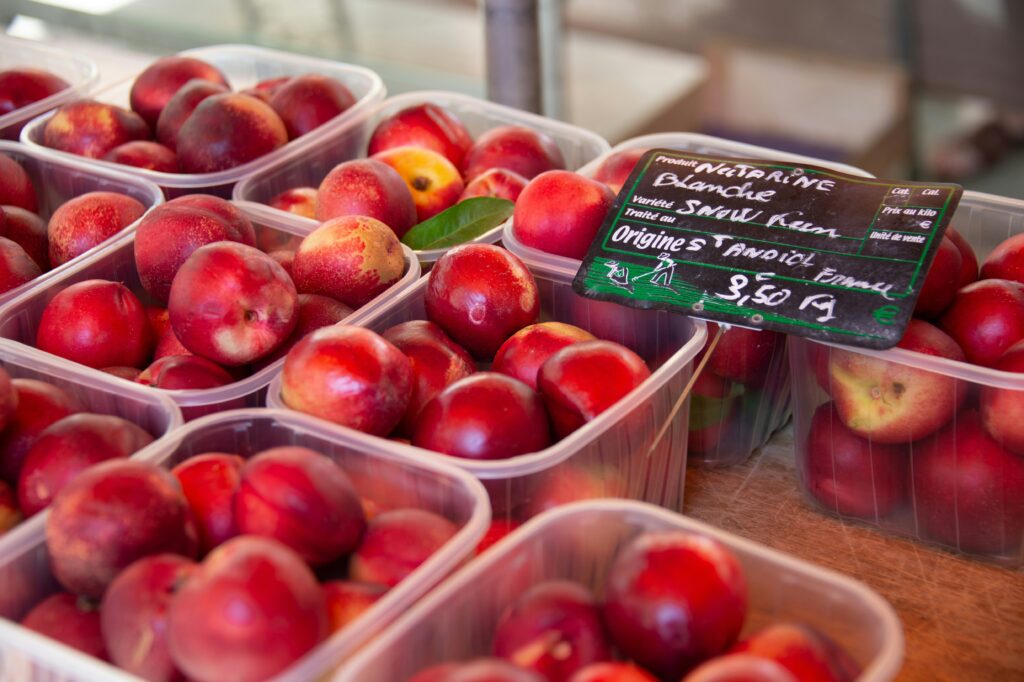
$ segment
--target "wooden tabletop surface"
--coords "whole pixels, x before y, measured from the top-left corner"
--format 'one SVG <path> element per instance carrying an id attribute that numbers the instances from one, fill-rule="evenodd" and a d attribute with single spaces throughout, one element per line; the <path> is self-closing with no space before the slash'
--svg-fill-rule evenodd
<path id="1" fill-rule="evenodd" d="M 793 468 L 792 429 L 787 426 L 746 463 L 731 468 L 689 468 L 686 481 L 685 512 L 692 517 L 863 581 L 891 603 L 902 622 L 906 643 L 905 660 L 898 680 L 996 682 L 1024 681 L 1024 571 L 1013 571 L 971 560 L 917 543 L 846 523 L 813 510 L 801 497 Z"/>

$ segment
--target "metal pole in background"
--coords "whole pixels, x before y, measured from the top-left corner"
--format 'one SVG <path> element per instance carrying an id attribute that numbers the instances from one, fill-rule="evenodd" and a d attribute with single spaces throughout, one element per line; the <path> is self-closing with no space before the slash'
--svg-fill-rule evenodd
<path id="1" fill-rule="evenodd" d="M 919 132 L 920 100 L 920 77 L 917 52 L 918 48 L 917 33 L 916 0 L 897 0 L 894 4 L 895 23 L 895 35 L 897 42 L 898 56 L 906 71 L 908 92 L 907 97 L 909 135 L 910 139 L 910 150 L 908 162 L 908 174 L 911 179 L 921 179 L 921 161 L 919 154 L 921 147 Z"/>
<path id="2" fill-rule="evenodd" d="M 566 97 L 563 90 L 564 78 L 564 44 L 565 4 L 564 0 L 540 0 L 539 15 L 539 22 L 541 65 L 542 114 L 551 118 L 566 120 L 571 112 L 566 112 Z"/>
<path id="3" fill-rule="evenodd" d="M 543 86 L 542 79 L 538 0 L 484 0 L 487 84 L 487 97 L 492 101 L 535 113 L 543 113 Z"/>

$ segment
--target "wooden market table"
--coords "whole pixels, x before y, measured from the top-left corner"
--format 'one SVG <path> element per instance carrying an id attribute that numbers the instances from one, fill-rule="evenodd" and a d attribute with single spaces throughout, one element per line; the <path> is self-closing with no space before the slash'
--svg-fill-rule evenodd
<path id="1" fill-rule="evenodd" d="M 907 645 L 900 680 L 915 681 L 1001 682 L 1024 681 L 1024 571 L 1013 571 L 967 559 L 908 540 L 889 536 L 815 512 L 800 496 L 793 464 L 792 425 L 777 433 L 763 449 L 744 464 L 728 468 L 691 468 L 687 472 L 684 501 L 686 514 L 736 534 L 861 580 L 891 602 L 901 621 Z"/>

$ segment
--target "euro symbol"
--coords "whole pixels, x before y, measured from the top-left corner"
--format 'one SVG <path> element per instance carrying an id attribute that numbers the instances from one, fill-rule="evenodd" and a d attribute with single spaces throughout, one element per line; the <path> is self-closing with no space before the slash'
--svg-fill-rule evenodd
<path id="1" fill-rule="evenodd" d="M 896 314 L 900 311 L 895 305 L 885 305 L 878 308 L 873 311 L 873 316 L 879 324 L 887 326 L 894 324 Z"/>

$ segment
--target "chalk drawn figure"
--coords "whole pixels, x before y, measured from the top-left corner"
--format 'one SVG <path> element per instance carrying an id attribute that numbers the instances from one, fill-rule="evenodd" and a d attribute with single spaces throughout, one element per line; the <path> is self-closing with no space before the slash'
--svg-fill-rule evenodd
<path id="1" fill-rule="evenodd" d="M 615 261 L 608 261 L 603 264 L 610 270 L 606 276 L 611 283 L 617 286 L 625 289 L 632 293 L 634 288 L 630 281 L 628 268 Z"/>
<path id="2" fill-rule="evenodd" d="M 650 277 L 650 284 L 660 287 L 671 289 L 671 283 L 673 279 L 676 266 L 676 263 L 668 252 L 663 252 L 658 255 L 659 265 L 650 272 L 639 275 L 633 278 L 634 283 L 644 277 Z"/>

